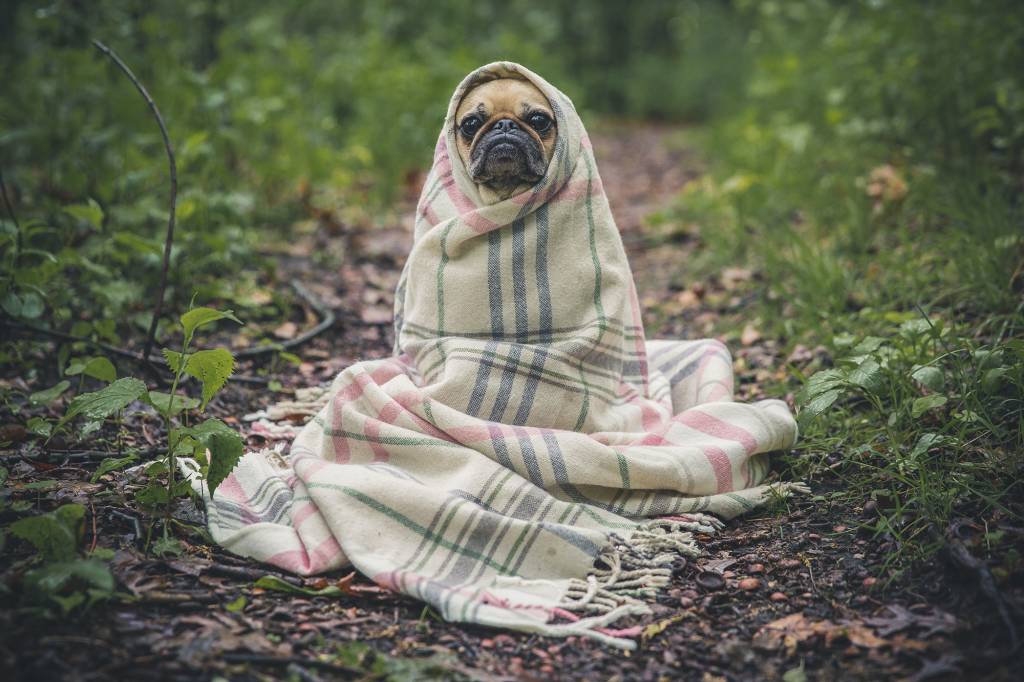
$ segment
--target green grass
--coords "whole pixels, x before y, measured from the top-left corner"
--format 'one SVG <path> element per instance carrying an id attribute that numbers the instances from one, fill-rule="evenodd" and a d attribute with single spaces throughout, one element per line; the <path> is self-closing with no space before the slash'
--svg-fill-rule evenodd
<path id="1" fill-rule="evenodd" d="M 825 346 L 831 359 L 792 370 L 771 392 L 797 391 L 803 440 L 788 461 L 791 476 L 840 482 L 839 497 L 858 506 L 872 499 L 876 512 L 861 519 L 876 535 L 890 537 L 897 548 L 887 559 L 893 568 L 904 568 L 933 554 L 951 520 L 963 516 L 983 526 L 1001 521 L 1019 526 L 1024 510 L 1021 477 L 1024 444 L 1024 213 L 1020 195 L 1024 127 L 1012 121 L 1024 95 L 1014 62 L 1024 55 L 1006 36 L 1024 37 L 1024 18 L 997 3 L 980 10 L 965 2 L 830 5 L 825 2 L 747 5 L 760 31 L 745 97 L 727 114 L 713 120 L 702 142 L 712 170 L 685 188 L 674 207 L 656 218 L 656 229 L 668 237 L 683 231 L 701 242 L 685 276 L 690 281 L 711 277 L 724 267 L 741 265 L 754 270 L 759 281 L 741 292 L 752 303 L 723 318 L 719 333 L 734 334 L 751 320 L 787 354 L 796 346 Z M 1021 559 L 1000 533 L 988 543 L 998 567 Z M 935 41 L 959 44 L 961 57 L 937 55 Z"/>

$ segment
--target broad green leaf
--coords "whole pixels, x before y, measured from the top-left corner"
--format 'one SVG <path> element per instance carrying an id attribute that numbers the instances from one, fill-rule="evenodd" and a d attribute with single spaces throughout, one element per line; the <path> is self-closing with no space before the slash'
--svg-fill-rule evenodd
<path id="1" fill-rule="evenodd" d="M 807 682 L 807 677 L 803 662 L 801 662 L 800 666 L 787 670 L 782 677 L 783 682 Z"/>
<path id="2" fill-rule="evenodd" d="M 103 475 L 122 468 L 136 461 L 137 457 L 133 455 L 117 458 L 104 458 L 90 479 L 92 483 L 97 482 Z"/>
<path id="3" fill-rule="evenodd" d="M 149 391 L 146 398 L 148 402 L 162 414 L 169 417 L 173 416 L 184 410 L 193 409 L 199 406 L 199 400 L 180 394 L 176 394 L 172 397 L 170 394 L 153 391 Z"/>
<path id="4" fill-rule="evenodd" d="M 234 359 L 230 352 L 225 349 L 219 349 L 198 351 L 188 357 L 184 371 L 202 382 L 202 402 L 201 406 L 204 410 L 210 400 L 226 382 L 234 369 Z"/>
<path id="5" fill-rule="evenodd" d="M 237 465 L 244 452 L 244 445 L 239 435 L 233 432 L 229 434 L 218 432 L 212 434 L 206 443 L 210 453 L 210 459 L 206 474 L 206 481 L 211 498 L 217 488 Z"/>
<path id="6" fill-rule="evenodd" d="M 856 355 L 872 353 L 885 343 L 885 339 L 873 336 L 867 336 L 851 350 L 851 353 Z"/>
<path id="7" fill-rule="evenodd" d="M 52 596 L 57 592 L 61 590 L 71 581 L 79 582 L 86 586 L 108 592 L 114 590 L 114 579 L 107 565 L 99 559 L 71 559 L 51 563 L 26 575 L 26 580 L 32 588 L 41 593 Z M 72 605 L 77 605 L 81 601 L 72 600 Z"/>
<path id="8" fill-rule="evenodd" d="M 876 394 L 880 391 L 884 383 L 884 375 L 878 362 L 872 359 L 867 359 L 847 374 L 847 380 L 852 384 L 860 387 L 869 393 Z"/>
<path id="9" fill-rule="evenodd" d="M 47 561 L 65 561 L 74 558 L 77 552 L 79 536 L 79 525 L 85 513 L 84 506 L 72 504 L 64 506 L 51 513 L 21 519 L 13 523 L 10 527 L 12 534 L 32 544 L 44 557 Z"/>
<path id="10" fill-rule="evenodd" d="M 199 307 L 191 310 L 185 313 L 180 317 L 180 321 L 184 329 L 186 344 L 190 343 L 194 334 L 195 330 L 207 324 L 223 319 L 229 319 L 239 324 L 244 324 L 230 310 L 222 311 L 207 307 Z"/>
<path id="11" fill-rule="evenodd" d="M 1002 363 L 1002 353 L 998 351 L 994 351 L 986 349 L 978 349 L 973 352 L 972 355 L 979 369 L 989 369 L 997 367 Z"/>
<path id="12" fill-rule="evenodd" d="M 21 299 L 22 302 L 20 316 L 25 319 L 34 319 L 40 317 L 44 310 L 44 304 L 42 298 L 35 292 L 30 291 L 22 294 Z"/>
<path id="13" fill-rule="evenodd" d="M 910 454 L 911 458 L 916 458 L 926 453 L 930 449 L 941 445 L 947 442 L 947 438 L 939 434 L 933 433 L 926 433 L 921 435 Z"/>
<path id="14" fill-rule="evenodd" d="M 48 439 L 52 434 L 53 430 L 53 424 L 47 420 L 40 417 L 32 417 L 27 421 L 26 426 L 27 430 L 34 435 L 41 436 Z"/>
<path id="15" fill-rule="evenodd" d="M 912 405 L 911 413 L 913 418 L 917 418 L 930 410 L 940 407 L 946 404 L 948 400 L 945 395 L 934 394 L 915 399 Z"/>
<path id="16" fill-rule="evenodd" d="M 105 357 L 100 356 L 89 358 L 73 358 L 65 371 L 65 375 L 72 376 L 83 374 L 109 383 L 116 380 L 116 369 L 111 361 Z"/>
<path id="17" fill-rule="evenodd" d="M 157 256 L 162 253 L 162 245 L 156 241 L 152 240 L 148 240 L 128 232 L 120 231 L 114 234 L 114 241 L 118 244 L 126 247 L 142 255 L 150 255 Z"/>
<path id="18" fill-rule="evenodd" d="M 273 575 L 266 575 L 255 581 L 254 585 L 259 588 L 278 591 L 295 594 L 301 594 L 311 596 L 326 596 L 337 597 L 346 595 L 345 591 L 333 585 L 330 585 L 321 589 L 313 589 L 295 585 Z"/>
<path id="19" fill-rule="evenodd" d="M 930 333 L 931 332 L 933 323 L 926 319 L 919 317 L 905 321 L 901 324 L 899 330 L 901 335 L 908 338 Z"/>
<path id="20" fill-rule="evenodd" d="M 244 595 L 240 595 L 239 597 L 225 605 L 225 609 L 233 613 L 238 613 L 244 610 L 244 609 L 247 604 L 247 599 Z"/>
<path id="21" fill-rule="evenodd" d="M 945 383 L 943 373 L 938 367 L 932 366 L 923 366 L 915 369 L 912 373 L 912 378 L 925 387 L 935 392 L 941 392 L 944 388 Z"/>
<path id="22" fill-rule="evenodd" d="M 50 593 L 48 596 L 59 605 L 63 614 L 68 614 L 86 601 L 86 597 L 84 593 L 80 591 L 74 591 L 66 596 Z M 47 571 L 52 568 L 48 566 L 44 569 L 40 569 L 40 571 L 33 571 L 29 579 L 30 582 L 39 580 L 37 574 L 42 571 Z M 42 591 L 37 586 L 37 591 Z"/>
<path id="23" fill-rule="evenodd" d="M 153 543 L 152 549 L 155 555 L 160 556 L 165 556 L 169 555 L 178 556 L 185 552 L 185 546 L 179 541 L 172 537 L 162 537 Z"/>
<path id="24" fill-rule="evenodd" d="M 808 402 L 822 393 L 836 389 L 846 381 L 846 375 L 842 370 L 836 369 L 830 369 L 822 371 L 816 373 L 810 377 L 798 396 L 798 401 L 802 404 Z"/>
<path id="25" fill-rule="evenodd" d="M 188 358 L 188 354 L 183 354 L 167 348 L 162 349 L 162 353 L 171 371 L 178 375 L 184 368 L 184 365 Z"/>
<path id="26" fill-rule="evenodd" d="M 1005 378 L 1009 372 L 1009 367 L 996 367 L 991 369 L 986 370 L 981 381 L 981 386 L 984 392 L 990 395 L 998 392 L 1005 382 Z"/>
<path id="27" fill-rule="evenodd" d="M 833 389 L 817 395 L 801 407 L 800 416 L 801 421 L 805 421 L 817 416 L 832 406 L 842 393 L 840 389 Z"/>
<path id="28" fill-rule="evenodd" d="M 70 381 L 64 380 L 53 386 L 44 390 L 33 393 L 29 396 L 29 402 L 36 405 L 47 405 L 51 403 L 66 391 L 70 386 Z"/>
<path id="29" fill-rule="evenodd" d="M 144 488 L 135 494 L 135 500 L 144 507 L 155 508 L 166 505 L 170 498 L 166 487 L 156 480 L 151 480 Z"/>
<path id="30" fill-rule="evenodd" d="M 104 214 L 102 209 L 94 199 L 89 198 L 88 203 L 82 204 L 74 204 L 64 207 L 64 212 L 78 219 L 86 222 L 96 229 L 101 229 Z"/>
<path id="31" fill-rule="evenodd" d="M 99 391 L 79 395 L 72 400 L 61 422 L 63 424 L 79 415 L 84 415 L 90 420 L 101 420 L 115 413 L 146 394 L 146 386 L 142 381 L 131 377 L 126 377 L 117 380 Z"/>
<path id="32" fill-rule="evenodd" d="M 13 317 L 21 317 L 22 313 L 23 301 L 14 291 L 8 291 L 0 303 L 4 311 Z"/>

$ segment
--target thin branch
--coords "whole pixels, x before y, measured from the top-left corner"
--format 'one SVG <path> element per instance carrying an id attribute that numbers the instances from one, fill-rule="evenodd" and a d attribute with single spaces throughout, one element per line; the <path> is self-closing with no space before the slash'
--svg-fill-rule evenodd
<path id="1" fill-rule="evenodd" d="M 291 280 L 290 284 L 296 292 L 308 305 L 314 309 L 321 319 L 319 323 L 312 328 L 294 338 L 281 343 L 238 350 L 234 354 L 236 358 L 247 358 L 293 348 L 303 344 L 335 325 L 336 317 L 332 310 L 297 280 Z"/>
<path id="2" fill-rule="evenodd" d="M 169 214 L 164 249 L 161 276 L 151 322 L 141 357 L 148 358 L 154 344 L 159 319 L 162 315 L 172 249 L 176 215 L 177 185 L 177 171 L 175 157 L 166 127 L 158 107 L 146 89 L 130 69 L 113 50 L 98 40 L 92 40 L 94 46 L 113 61 L 130 80 L 145 100 L 152 112 L 160 129 L 169 164 L 170 182 Z"/>

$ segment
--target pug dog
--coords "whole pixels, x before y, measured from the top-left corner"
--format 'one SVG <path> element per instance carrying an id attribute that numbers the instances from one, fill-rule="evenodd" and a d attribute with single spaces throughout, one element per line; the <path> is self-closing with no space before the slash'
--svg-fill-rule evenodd
<path id="1" fill-rule="evenodd" d="M 557 133 L 554 116 L 549 101 L 538 88 L 528 81 L 514 78 L 500 78 L 477 85 L 466 94 L 457 109 L 455 120 L 457 144 L 460 155 L 473 181 L 478 185 L 485 200 L 503 200 L 522 192 L 538 182 L 544 175 L 553 153 Z"/>

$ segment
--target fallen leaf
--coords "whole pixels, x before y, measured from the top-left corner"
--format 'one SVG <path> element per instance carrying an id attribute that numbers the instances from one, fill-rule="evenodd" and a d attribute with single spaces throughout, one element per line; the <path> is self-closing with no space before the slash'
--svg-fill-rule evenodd
<path id="1" fill-rule="evenodd" d="M 684 619 L 687 614 L 679 614 L 645 626 L 641 634 L 641 642 L 645 643 L 654 637 L 660 634 L 670 626 Z"/>
<path id="2" fill-rule="evenodd" d="M 367 324 L 378 325 L 382 324 L 387 325 L 391 324 L 393 320 L 393 310 L 389 307 L 381 306 L 368 306 L 362 309 L 361 314 L 362 321 Z"/>
<path id="3" fill-rule="evenodd" d="M 747 346 L 751 346 L 762 338 L 762 335 L 760 331 L 752 325 L 748 324 L 743 329 L 740 340 L 742 345 Z"/>
<path id="4" fill-rule="evenodd" d="M 734 290 L 739 283 L 751 280 L 753 274 L 750 269 L 730 267 L 722 270 L 721 275 L 722 284 L 728 290 Z"/>
<path id="5" fill-rule="evenodd" d="M 274 336 L 280 339 L 287 340 L 293 339 L 298 333 L 298 327 L 294 322 L 288 321 L 277 327 L 273 332 Z"/>

